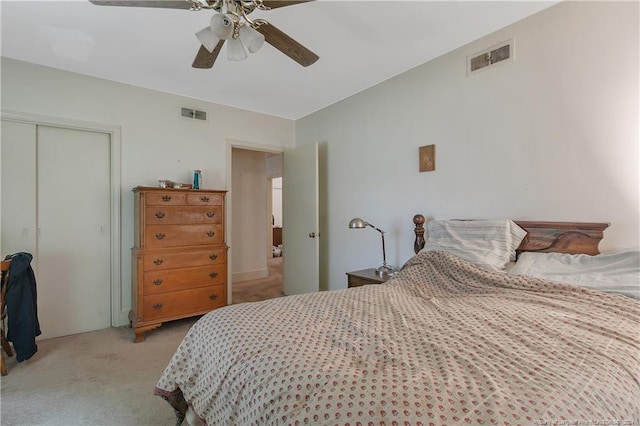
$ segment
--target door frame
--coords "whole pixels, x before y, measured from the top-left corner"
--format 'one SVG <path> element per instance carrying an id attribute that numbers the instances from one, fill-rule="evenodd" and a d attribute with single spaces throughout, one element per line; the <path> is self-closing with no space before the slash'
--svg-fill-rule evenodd
<path id="1" fill-rule="evenodd" d="M 2 120 L 54 127 L 108 134 L 110 138 L 110 185 L 111 189 L 110 212 L 111 225 L 110 246 L 110 290 L 111 298 L 110 302 L 111 326 L 116 327 L 129 323 L 128 314 L 129 308 L 123 308 L 121 269 L 121 216 L 120 212 L 121 198 L 121 130 L 120 126 L 30 113 L 2 110 L 0 116 Z"/>
<path id="2" fill-rule="evenodd" d="M 260 144 L 255 142 L 245 141 L 230 138 L 226 138 L 226 189 L 227 191 L 225 205 L 225 232 L 226 230 L 225 241 L 229 247 L 227 257 L 227 304 L 232 305 L 232 272 L 233 268 L 232 261 L 233 248 L 231 243 L 231 237 L 233 232 L 232 213 L 231 215 L 233 191 L 231 191 L 232 185 L 232 154 L 234 148 L 269 153 L 279 154 L 283 155 L 287 148 L 283 147 Z M 270 222 L 270 218 L 265 218 L 266 220 Z"/>

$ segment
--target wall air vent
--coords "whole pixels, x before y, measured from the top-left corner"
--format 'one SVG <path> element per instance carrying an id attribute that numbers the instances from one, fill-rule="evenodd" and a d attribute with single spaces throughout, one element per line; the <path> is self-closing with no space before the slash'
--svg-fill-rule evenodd
<path id="1" fill-rule="evenodd" d="M 181 107 L 181 117 L 203 121 L 207 121 L 207 112 L 190 108 L 185 107 Z"/>
<path id="2" fill-rule="evenodd" d="M 489 68 L 499 63 L 506 61 L 512 62 L 514 59 L 514 40 L 510 40 L 487 49 L 487 50 L 477 53 L 469 57 L 467 63 L 467 73 L 468 75 L 475 72 Z"/>

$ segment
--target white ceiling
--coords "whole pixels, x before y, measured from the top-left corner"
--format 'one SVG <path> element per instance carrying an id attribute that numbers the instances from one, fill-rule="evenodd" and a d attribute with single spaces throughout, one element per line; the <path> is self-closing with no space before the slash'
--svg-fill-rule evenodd
<path id="1" fill-rule="evenodd" d="M 264 18 L 320 56 L 315 64 L 304 68 L 267 44 L 258 52 L 241 62 L 228 61 L 225 48 L 212 69 L 203 70 L 190 68 L 199 46 L 194 33 L 208 25 L 212 11 L 193 12 L 186 10 L 96 6 L 85 0 L 61 1 L 4 1 L 0 2 L 2 46 L 2 56 L 134 85 L 290 119 L 298 119 L 552 5 L 558 1 L 335 1 L 319 0 L 264 12 L 256 11 L 250 16 Z"/>

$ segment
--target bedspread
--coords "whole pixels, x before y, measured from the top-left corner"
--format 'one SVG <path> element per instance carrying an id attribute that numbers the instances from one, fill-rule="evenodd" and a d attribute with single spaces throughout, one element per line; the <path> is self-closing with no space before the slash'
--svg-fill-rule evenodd
<path id="1" fill-rule="evenodd" d="M 488 271 L 445 252 L 422 252 L 411 259 L 396 276 L 384 284 L 293 296 L 217 309 L 202 317 L 189 331 L 156 385 L 155 394 L 186 400 L 198 416 L 209 425 L 340 424 L 410 424 L 640 424 L 640 301 L 533 278 Z"/>

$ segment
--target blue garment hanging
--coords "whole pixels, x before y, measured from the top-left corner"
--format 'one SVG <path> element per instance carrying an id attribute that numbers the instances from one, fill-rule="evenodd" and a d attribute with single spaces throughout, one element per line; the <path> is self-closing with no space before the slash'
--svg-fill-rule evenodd
<path id="1" fill-rule="evenodd" d="M 30 253 L 20 252 L 6 257 L 5 260 L 11 259 L 6 296 L 7 316 L 7 340 L 12 342 L 18 362 L 30 359 L 38 350 L 35 340 L 36 336 L 41 334 L 37 313 L 37 293 L 35 275 L 30 263 L 33 257 Z"/>

